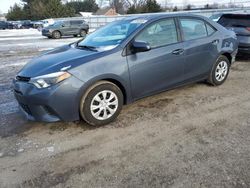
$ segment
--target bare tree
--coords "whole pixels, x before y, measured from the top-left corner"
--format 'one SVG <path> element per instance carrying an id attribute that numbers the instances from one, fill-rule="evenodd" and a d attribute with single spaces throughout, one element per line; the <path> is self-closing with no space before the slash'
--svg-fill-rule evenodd
<path id="1" fill-rule="evenodd" d="M 96 0 L 96 4 L 97 3 L 99 7 L 103 7 L 106 1 L 107 3 L 107 0 L 106 0 Z"/>
<path id="2" fill-rule="evenodd" d="M 127 7 L 131 7 L 134 6 L 136 8 L 142 6 L 144 3 L 145 5 L 146 0 L 124 0 L 124 2 Z"/>
<path id="3" fill-rule="evenodd" d="M 117 13 L 122 14 L 126 13 L 125 12 L 125 2 L 122 0 L 109 0 L 109 5 L 114 8 L 116 9 Z"/>

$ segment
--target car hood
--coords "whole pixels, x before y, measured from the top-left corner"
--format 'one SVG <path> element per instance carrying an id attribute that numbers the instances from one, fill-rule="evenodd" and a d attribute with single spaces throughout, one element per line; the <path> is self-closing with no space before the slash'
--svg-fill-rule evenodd
<path id="1" fill-rule="evenodd" d="M 39 56 L 33 59 L 23 67 L 23 68 L 18 74 L 19 76 L 30 77 L 34 77 L 55 72 L 59 72 L 58 71 L 71 69 L 77 66 L 90 61 L 97 58 L 101 57 L 102 51 L 95 51 L 80 49 L 73 47 L 73 43 L 72 45 L 63 46 L 55 49 Z"/>
<path id="2" fill-rule="evenodd" d="M 44 27 L 44 30 L 55 29 L 55 28 L 59 29 L 61 27 L 58 25 L 49 25 L 46 27 Z"/>

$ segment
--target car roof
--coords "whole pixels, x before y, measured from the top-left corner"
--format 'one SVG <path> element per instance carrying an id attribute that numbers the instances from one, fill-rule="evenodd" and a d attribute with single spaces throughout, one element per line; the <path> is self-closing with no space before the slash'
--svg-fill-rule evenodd
<path id="1" fill-rule="evenodd" d="M 174 17 L 191 17 L 204 18 L 204 16 L 197 15 L 188 13 L 152 13 L 150 14 L 144 14 L 129 16 L 123 19 L 128 20 L 141 19 L 145 19 L 150 20 L 161 18 Z"/>

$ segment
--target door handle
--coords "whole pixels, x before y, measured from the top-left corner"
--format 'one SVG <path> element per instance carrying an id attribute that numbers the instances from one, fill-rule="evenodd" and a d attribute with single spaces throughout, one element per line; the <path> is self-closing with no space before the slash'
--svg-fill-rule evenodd
<path id="1" fill-rule="evenodd" d="M 176 55 L 180 55 L 184 53 L 184 49 L 177 49 L 173 51 L 172 54 Z"/>
<path id="2" fill-rule="evenodd" d="M 218 39 L 215 40 L 214 41 L 213 39 L 212 44 L 216 45 L 220 42 L 219 41 Z"/>

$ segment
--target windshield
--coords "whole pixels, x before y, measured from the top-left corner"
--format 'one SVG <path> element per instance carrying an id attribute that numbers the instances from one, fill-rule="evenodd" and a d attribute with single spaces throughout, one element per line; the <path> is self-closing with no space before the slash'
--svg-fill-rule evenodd
<path id="1" fill-rule="evenodd" d="M 141 25 L 145 23 L 148 20 L 141 19 L 137 19 L 135 20 L 121 20 L 113 22 L 99 29 L 93 33 L 89 35 L 82 41 L 78 43 L 78 46 L 90 46 L 95 48 L 104 47 L 114 47 L 118 45 L 134 31 Z"/>
<path id="2" fill-rule="evenodd" d="M 63 24 L 63 21 L 57 21 L 52 24 L 51 25 L 55 26 Z"/>

